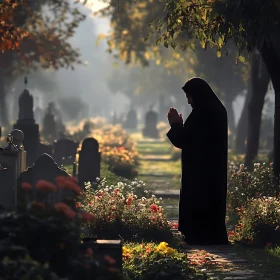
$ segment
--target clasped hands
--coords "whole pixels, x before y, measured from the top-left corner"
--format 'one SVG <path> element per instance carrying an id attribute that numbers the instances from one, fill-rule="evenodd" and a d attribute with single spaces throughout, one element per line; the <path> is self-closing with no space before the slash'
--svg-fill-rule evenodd
<path id="1" fill-rule="evenodd" d="M 179 114 L 175 108 L 170 108 L 167 116 L 168 118 L 168 119 L 170 126 L 175 123 L 183 124 L 183 121 L 182 114 Z"/>

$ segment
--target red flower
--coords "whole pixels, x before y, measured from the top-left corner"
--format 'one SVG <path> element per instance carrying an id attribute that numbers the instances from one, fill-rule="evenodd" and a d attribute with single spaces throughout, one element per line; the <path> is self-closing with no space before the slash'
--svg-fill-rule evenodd
<path id="1" fill-rule="evenodd" d="M 24 182 L 21 186 L 21 187 L 24 191 L 28 191 L 32 190 L 32 185 L 30 183 Z"/>
<path id="2" fill-rule="evenodd" d="M 150 209 L 153 210 L 151 211 L 156 213 L 158 210 L 158 209 L 157 205 L 152 204 L 150 207 Z"/>
<path id="3" fill-rule="evenodd" d="M 83 220 L 90 222 L 94 221 L 95 217 L 94 215 L 90 213 L 84 212 L 85 213 L 80 213 Z"/>
<path id="4" fill-rule="evenodd" d="M 62 202 L 55 204 L 54 208 L 59 212 L 63 212 L 68 218 L 72 219 L 76 217 L 76 213 L 67 205 L 64 203 L 60 203 Z"/>
<path id="5" fill-rule="evenodd" d="M 45 191 L 54 192 L 56 191 L 56 186 L 53 184 L 47 181 L 43 180 L 40 180 L 36 182 L 36 184 L 35 188 L 41 191 Z"/>
<path id="6" fill-rule="evenodd" d="M 105 255 L 104 258 L 110 265 L 111 263 L 111 265 L 116 263 L 116 260 L 109 256 L 110 255 Z"/>
<path id="7" fill-rule="evenodd" d="M 117 149 L 121 151 L 125 149 L 125 147 L 123 146 L 122 146 Z"/>
<path id="8" fill-rule="evenodd" d="M 67 210 L 63 213 L 69 218 L 72 219 L 76 217 L 76 214 L 73 210 L 69 209 L 71 210 Z"/>
<path id="9" fill-rule="evenodd" d="M 130 197 L 126 200 L 126 204 L 129 205 L 131 205 L 131 203 L 133 199 Z"/>
<path id="10" fill-rule="evenodd" d="M 78 185 L 76 179 L 72 177 L 64 177 L 60 176 L 55 179 L 55 180 L 58 187 L 62 189 L 69 189 L 73 191 L 78 194 L 82 193 L 81 192 L 81 188 Z"/>

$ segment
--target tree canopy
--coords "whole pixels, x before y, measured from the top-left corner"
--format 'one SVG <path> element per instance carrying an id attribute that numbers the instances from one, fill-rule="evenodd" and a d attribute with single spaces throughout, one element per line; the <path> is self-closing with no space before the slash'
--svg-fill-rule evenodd
<path id="1" fill-rule="evenodd" d="M 71 67 L 74 63 L 79 62 L 79 55 L 78 50 L 73 49 L 67 40 L 72 37 L 78 25 L 85 17 L 74 4 L 66 0 L 39 0 L 35 1 L 29 0 L 3 0 L 0 5 L 1 19 L 0 33 L 4 34 L 0 47 L 3 53 L 0 57 L 2 73 L 10 75 L 16 71 L 21 73 L 37 69 L 38 67 L 47 68 Z"/>

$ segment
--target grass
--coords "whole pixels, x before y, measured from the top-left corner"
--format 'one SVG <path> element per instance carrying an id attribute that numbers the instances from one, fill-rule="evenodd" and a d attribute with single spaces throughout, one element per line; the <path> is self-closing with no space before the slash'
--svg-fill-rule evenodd
<path id="1" fill-rule="evenodd" d="M 165 142 L 163 143 L 138 143 L 138 152 L 142 155 L 162 155 L 171 154 L 171 146 L 169 143 Z"/>
<path id="2" fill-rule="evenodd" d="M 155 161 L 144 160 L 146 161 L 141 161 L 140 164 L 139 169 L 138 169 L 140 174 L 146 174 L 161 173 L 165 175 L 174 175 L 174 176 L 182 174 L 181 173 L 181 161 L 179 160 L 174 162 L 172 161 L 161 161 L 153 162 Z"/>

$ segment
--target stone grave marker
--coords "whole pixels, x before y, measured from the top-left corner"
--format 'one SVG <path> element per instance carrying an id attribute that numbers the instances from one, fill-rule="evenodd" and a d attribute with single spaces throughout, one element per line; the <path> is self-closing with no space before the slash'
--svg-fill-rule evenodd
<path id="1" fill-rule="evenodd" d="M 100 178 L 101 155 L 99 151 L 99 144 L 97 140 L 93 138 L 87 138 L 83 141 L 81 150 L 79 153 L 78 177 L 78 182 L 83 187 L 85 182 L 96 182 L 96 177 Z"/>
<path id="2" fill-rule="evenodd" d="M 73 165 L 73 164 L 75 161 L 77 151 L 79 144 L 80 143 L 67 139 L 63 138 L 65 139 L 62 139 L 54 141 L 54 158 L 56 162 L 60 165 Z"/>
<path id="3" fill-rule="evenodd" d="M 8 135 L 7 140 L 8 145 L 4 149 L 0 148 L 0 201 L 0 207 L 9 210 L 16 210 L 17 204 L 17 179 L 19 175 L 20 171 L 24 169 L 26 165 L 26 159 L 25 152 L 23 149 L 22 142 L 19 141 L 23 139 L 23 133 L 20 131 L 14 131 Z M 15 145 L 14 143 L 14 139 L 11 134 L 19 138 L 15 139 Z"/>
<path id="4" fill-rule="evenodd" d="M 19 98 L 19 114 L 17 122 L 14 126 L 14 130 L 15 129 L 21 130 L 25 136 L 23 144 L 27 153 L 27 165 L 29 166 L 33 164 L 37 157 L 37 153 L 39 141 L 39 126 L 35 122 L 33 108 L 33 97 L 25 87 Z M 27 85 L 27 78 L 25 78 L 25 85 Z"/>
<path id="5" fill-rule="evenodd" d="M 154 110 L 153 112 L 152 106 L 149 111 L 146 113 L 145 120 L 145 126 L 142 133 L 144 137 L 155 138 L 155 139 L 159 138 L 159 132 L 157 128 L 158 119 L 158 115 Z"/>
<path id="6" fill-rule="evenodd" d="M 32 195 L 34 200 L 40 201 L 46 194 L 35 192 L 36 183 L 40 180 L 43 180 L 56 185 L 55 178 L 60 177 L 70 178 L 69 174 L 60 168 L 59 168 L 57 164 L 51 156 L 47 154 L 43 154 L 39 156 L 39 157 L 32 166 L 27 169 L 26 171 L 22 172 L 18 178 L 17 183 L 17 188 L 19 196 L 18 197 L 18 204 L 22 205 L 23 201 L 21 201 L 23 198 L 23 192 L 21 188 L 23 183 L 28 183 L 32 185 L 33 191 Z M 69 190 L 58 188 L 56 192 L 52 192 L 48 193 L 48 198 L 50 203 L 54 203 L 63 201 L 71 204 L 71 200 L 73 197 L 73 191 Z"/>
<path id="7" fill-rule="evenodd" d="M 131 107 L 131 108 L 127 114 L 126 119 L 123 125 L 124 128 L 129 129 L 133 129 L 133 130 L 137 128 L 137 113 L 135 109 Z"/>

